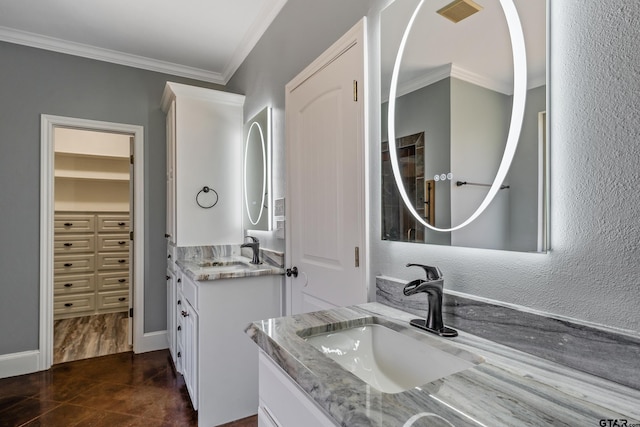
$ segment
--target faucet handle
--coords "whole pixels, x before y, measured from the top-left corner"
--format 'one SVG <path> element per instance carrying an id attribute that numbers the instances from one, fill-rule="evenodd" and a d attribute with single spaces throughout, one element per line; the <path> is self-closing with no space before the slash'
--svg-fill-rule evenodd
<path id="1" fill-rule="evenodd" d="M 412 263 L 408 263 L 405 267 L 417 266 L 423 268 L 425 271 L 426 276 L 427 280 L 437 280 L 442 278 L 442 273 L 438 267 Z"/>
<path id="2" fill-rule="evenodd" d="M 252 240 L 252 242 L 256 243 L 260 242 L 259 241 L 256 237 L 248 235 L 246 236 L 245 237 L 246 240 L 248 238 Z"/>

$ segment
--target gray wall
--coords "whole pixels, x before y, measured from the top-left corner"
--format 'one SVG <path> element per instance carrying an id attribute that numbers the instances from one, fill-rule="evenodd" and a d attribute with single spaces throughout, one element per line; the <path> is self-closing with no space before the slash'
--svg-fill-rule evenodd
<path id="1" fill-rule="evenodd" d="M 546 254 L 535 254 L 388 242 L 379 240 L 380 208 L 376 146 L 371 148 L 371 210 L 372 276 L 383 274 L 405 280 L 416 279 L 415 273 L 402 266 L 408 262 L 420 262 L 439 266 L 445 273 L 445 288 L 590 322 L 640 333 L 640 281 L 638 271 L 640 261 L 640 222 L 637 214 L 640 204 L 638 166 L 640 162 L 640 111 L 637 100 L 640 56 L 640 2 L 624 1 L 603 2 L 571 0 L 551 0 L 550 105 L 549 109 L 551 172 L 551 251 Z"/>
<path id="2" fill-rule="evenodd" d="M 509 192 L 510 216 L 509 249 L 519 251 L 537 251 L 537 228 L 538 189 L 536 182 L 538 175 L 538 113 L 546 110 L 546 85 L 528 90 L 521 136 L 518 145 L 506 182 L 511 186 Z"/>
<path id="3" fill-rule="evenodd" d="M 451 195 L 451 222 L 454 227 L 467 220 L 478 208 L 488 193 L 487 187 L 469 185 L 457 187 L 454 182 L 458 180 L 463 181 L 488 184 L 493 182 L 502 159 L 509 125 L 511 103 L 508 96 L 453 77 L 451 85 L 451 169 L 453 175 Z M 451 244 L 457 246 L 497 249 L 505 249 L 509 224 L 508 207 L 510 191 L 502 190 L 495 197 L 489 206 L 474 222 L 463 228 L 451 233 Z"/>
<path id="4" fill-rule="evenodd" d="M 12 44 L 0 42 L 0 95 L 0 183 L 0 232 L 4 245 L 0 263 L 2 273 L 0 309 L 0 354 L 4 354 L 38 349 L 39 327 L 39 276 L 40 114 L 47 114 L 139 125 L 145 128 L 145 253 L 145 333 L 166 329 L 165 230 L 165 119 L 159 105 L 165 82 L 169 80 L 202 85 L 206 84 L 166 75 Z"/>

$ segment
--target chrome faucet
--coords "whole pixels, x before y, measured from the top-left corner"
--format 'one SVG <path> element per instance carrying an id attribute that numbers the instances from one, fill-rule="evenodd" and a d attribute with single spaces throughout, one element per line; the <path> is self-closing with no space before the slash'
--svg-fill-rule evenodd
<path id="1" fill-rule="evenodd" d="M 253 264 L 260 264 L 259 253 L 259 240 L 256 238 L 252 236 L 245 236 L 245 239 L 248 238 L 252 240 L 251 242 L 241 244 L 241 248 L 243 248 L 248 247 L 252 249 L 252 259 L 250 263 Z"/>
<path id="2" fill-rule="evenodd" d="M 458 335 L 456 330 L 444 326 L 442 316 L 442 309 L 444 280 L 441 272 L 439 268 L 418 264 L 408 263 L 407 267 L 415 266 L 422 267 L 425 271 L 427 280 L 417 279 L 406 284 L 403 290 L 404 295 L 408 296 L 423 292 L 427 294 L 428 304 L 428 313 L 426 319 L 414 319 L 410 321 L 411 325 L 444 337 L 454 337 Z"/>

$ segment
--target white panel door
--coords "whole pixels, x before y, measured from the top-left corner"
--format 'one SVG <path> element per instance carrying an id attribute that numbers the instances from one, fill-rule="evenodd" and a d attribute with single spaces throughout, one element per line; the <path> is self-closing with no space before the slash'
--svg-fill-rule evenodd
<path id="1" fill-rule="evenodd" d="M 361 22 L 310 66 L 313 70 L 307 69 L 287 86 L 286 108 L 288 188 L 288 229 L 287 239 L 289 266 L 297 268 L 299 275 L 289 279 L 290 310 L 292 314 L 366 302 L 367 296 L 365 277 L 364 142 L 364 48 L 364 22 Z M 361 86 L 356 91 L 354 82 Z"/>

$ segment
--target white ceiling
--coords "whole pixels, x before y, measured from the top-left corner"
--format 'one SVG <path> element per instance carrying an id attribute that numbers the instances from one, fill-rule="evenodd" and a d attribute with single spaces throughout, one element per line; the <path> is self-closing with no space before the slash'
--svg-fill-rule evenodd
<path id="1" fill-rule="evenodd" d="M 222 84 L 226 84 L 279 12 L 287 0 L 52 0 L 0 0 L 0 40 L 66 53 Z"/>

